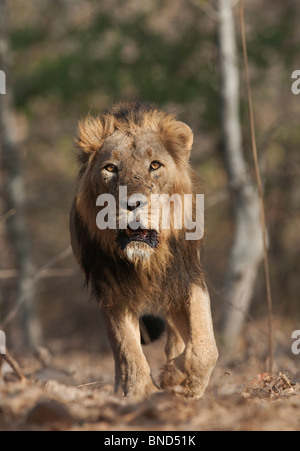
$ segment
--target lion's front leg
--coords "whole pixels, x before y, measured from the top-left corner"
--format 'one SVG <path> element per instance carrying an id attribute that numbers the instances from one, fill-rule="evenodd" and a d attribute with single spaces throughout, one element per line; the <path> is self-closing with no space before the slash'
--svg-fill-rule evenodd
<path id="1" fill-rule="evenodd" d="M 185 348 L 182 353 L 168 362 L 161 375 L 161 385 L 163 389 L 169 386 L 181 386 L 184 396 L 194 398 L 200 398 L 203 394 L 207 386 L 218 357 L 218 353 L 214 336 L 211 314 L 209 296 L 207 290 L 193 284 L 190 298 L 186 304 L 181 306 L 180 310 L 174 310 L 169 313 L 170 318 L 172 322 L 176 327 L 181 337 L 185 344 Z"/>
<path id="2" fill-rule="evenodd" d="M 102 310 L 108 333 L 108 337 L 111 345 L 115 361 L 115 391 L 117 392 L 121 390 L 125 396 L 143 397 L 144 396 L 148 397 L 152 393 L 158 390 L 152 379 L 149 366 L 143 353 L 141 344 L 139 326 L 139 317 L 125 309 L 123 310 L 119 309 L 115 307 L 103 307 Z"/>

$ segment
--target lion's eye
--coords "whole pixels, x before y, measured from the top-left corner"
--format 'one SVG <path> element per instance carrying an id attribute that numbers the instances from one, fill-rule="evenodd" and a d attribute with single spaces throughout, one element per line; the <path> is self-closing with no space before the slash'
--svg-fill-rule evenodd
<path id="1" fill-rule="evenodd" d="M 155 171 L 159 169 L 162 165 L 161 163 L 157 161 L 153 161 L 150 165 L 150 170 Z"/>
<path id="2" fill-rule="evenodd" d="M 106 165 L 104 169 L 107 170 L 107 171 L 112 173 L 117 172 L 117 167 L 113 164 L 109 164 L 107 165 Z"/>

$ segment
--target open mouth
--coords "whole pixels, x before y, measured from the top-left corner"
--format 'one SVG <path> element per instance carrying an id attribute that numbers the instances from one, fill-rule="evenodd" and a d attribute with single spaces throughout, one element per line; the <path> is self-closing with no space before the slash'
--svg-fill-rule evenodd
<path id="1" fill-rule="evenodd" d="M 144 243 L 148 245 L 152 248 L 157 247 L 158 243 L 158 233 L 154 230 L 150 230 L 139 228 L 135 230 L 132 229 L 128 226 L 126 230 L 121 230 L 118 235 L 117 243 L 123 251 L 129 243 L 134 242 L 139 242 Z"/>

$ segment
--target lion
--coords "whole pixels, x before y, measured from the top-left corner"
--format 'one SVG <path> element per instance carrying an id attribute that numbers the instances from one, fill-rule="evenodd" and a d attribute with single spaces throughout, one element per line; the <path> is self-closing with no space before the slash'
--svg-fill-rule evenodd
<path id="1" fill-rule="evenodd" d="M 126 187 L 128 197 L 122 207 L 130 215 L 134 207 L 139 208 L 139 217 L 143 210 L 142 201 L 128 202 L 130 196 L 140 195 L 147 199 L 152 194 L 195 194 L 197 179 L 189 163 L 189 158 L 193 143 L 193 133 L 189 126 L 177 120 L 175 116 L 164 112 L 149 103 L 128 102 L 117 105 L 96 117 L 88 116 L 79 122 L 76 142 L 79 152 L 80 167 L 78 185 L 70 216 L 71 239 L 74 255 L 83 271 L 102 312 L 115 361 L 115 392 L 126 396 L 147 397 L 161 389 L 172 389 L 187 398 L 200 399 L 204 393 L 218 358 L 218 352 L 214 335 L 208 291 L 205 282 L 201 261 L 202 238 L 197 240 L 186 240 L 185 227 L 175 229 L 174 220 L 170 220 L 170 228 L 162 229 L 144 225 L 134 228 L 128 223 L 125 228 L 120 228 L 120 214 L 116 209 L 115 220 L 116 228 L 100 229 L 97 225 L 96 217 L 108 205 L 96 206 L 99 195 L 115 196 L 117 207 L 121 202 L 118 198 L 121 187 Z M 167 362 L 163 368 L 158 382 L 154 381 L 142 348 L 139 318 L 147 313 L 164 317 L 167 333 L 165 351 Z"/>

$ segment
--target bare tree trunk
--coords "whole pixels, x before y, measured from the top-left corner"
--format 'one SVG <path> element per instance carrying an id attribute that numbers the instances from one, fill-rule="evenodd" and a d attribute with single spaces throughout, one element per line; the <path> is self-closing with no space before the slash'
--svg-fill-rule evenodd
<path id="1" fill-rule="evenodd" d="M 18 293 L 18 297 L 22 296 L 27 290 L 34 273 L 31 252 L 30 242 L 25 222 L 26 196 L 23 178 L 21 150 L 16 122 L 14 112 L 12 94 L 9 84 L 9 75 L 10 55 L 8 43 L 7 28 L 8 17 L 6 0 L 0 0 L 0 68 L 6 73 L 7 83 L 6 95 L 0 95 L 0 134 L 1 159 L 0 164 L 3 177 L 2 188 L 2 201 L 6 211 L 15 210 L 15 214 L 6 221 L 7 228 L 9 237 L 16 256 L 19 272 L 18 285 L 17 289 Z M 21 344 L 25 346 L 32 346 L 36 345 L 40 337 L 40 329 L 36 314 L 36 310 L 34 304 L 35 295 L 34 290 L 31 290 L 21 313 Z"/>
<path id="2" fill-rule="evenodd" d="M 224 137 L 224 148 L 226 159 L 228 176 L 231 189 L 234 196 L 235 222 L 236 228 L 226 276 L 223 309 L 222 336 L 227 347 L 232 349 L 243 327 L 251 302 L 258 268 L 263 256 L 263 245 L 260 221 L 260 208 L 258 192 L 251 178 L 246 162 L 243 150 L 242 135 L 240 116 L 240 82 L 234 13 L 233 14 L 232 0 L 219 0 L 219 35 L 222 117 Z"/>
<path id="3" fill-rule="evenodd" d="M 4 174 L 4 170 L 2 162 L 2 149 L 0 145 L 0 218 L 0 269 L 4 269 L 8 267 L 13 267 L 15 264 L 15 256 L 7 235 L 6 223 L 7 207 L 5 200 L 4 189 L 5 189 Z M 12 302 L 14 294 L 15 296 L 13 284 L 10 280 L 0 280 L 0 325 L 1 323 L 1 318 L 8 303 Z M 0 70 L 4 68 L 1 56 L 3 52 L 2 49 L 5 44 L 0 33 Z M 2 6 L 0 2 L 0 31 L 3 26 Z M 7 91 L 1 87 L 0 101 L 2 101 L 2 93 Z M 1 114 L 2 106 L 0 102 L 0 114 Z M 2 76 L 2 82 L 4 81 Z"/>

